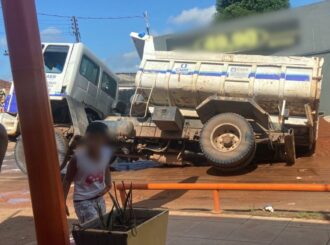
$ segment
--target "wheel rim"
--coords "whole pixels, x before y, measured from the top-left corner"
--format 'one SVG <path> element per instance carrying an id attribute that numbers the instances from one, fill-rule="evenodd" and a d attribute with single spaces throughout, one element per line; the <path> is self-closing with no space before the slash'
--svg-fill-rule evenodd
<path id="1" fill-rule="evenodd" d="M 211 142 L 213 147 L 219 151 L 225 153 L 233 151 L 240 145 L 241 141 L 241 132 L 238 127 L 234 125 L 229 123 L 224 123 L 226 124 L 217 125 L 219 126 L 215 127 L 211 134 L 210 139 Z"/>
<path id="2" fill-rule="evenodd" d="M 19 138 L 17 141 L 15 149 L 15 154 L 16 162 L 18 166 L 22 171 L 23 173 L 27 173 L 26 161 L 24 151 L 23 143 L 22 138 Z M 59 136 L 55 133 L 55 136 L 57 151 L 59 163 L 60 167 L 64 159 L 66 153 L 66 149 L 62 148 L 61 145 Z"/>

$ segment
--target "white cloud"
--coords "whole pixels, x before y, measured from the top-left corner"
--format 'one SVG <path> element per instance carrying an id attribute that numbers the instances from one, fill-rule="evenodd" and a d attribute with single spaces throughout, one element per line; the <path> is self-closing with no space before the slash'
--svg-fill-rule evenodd
<path id="1" fill-rule="evenodd" d="M 138 68 L 140 63 L 140 59 L 136 51 L 130 51 L 132 52 L 127 52 L 122 54 L 116 55 L 111 55 L 106 59 L 106 63 L 108 64 L 110 69 L 115 72 L 133 72 L 137 71 Z"/>
<path id="2" fill-rule="evenodd" d="M 215 13 L 216 13 L 216 9 L 214 5 L 206 8 L 200 8 L 196 7 L 188 10 L 183 10 L 179 15 L 175 16 L 171 16 L 169 19 L 169 23 L 177 25 L 187 24 L 202 25 L 207 24 L 211 22 Z"/>
<path id="3" fill-rule="evenodd" d="M 49 27 L 45 29 L 43 29 L 40 33 L 42 42 L 61 42 L 65 41 L 65 38 L 63 36 L 63 32 L 59 29 L 55 27 Z"/>

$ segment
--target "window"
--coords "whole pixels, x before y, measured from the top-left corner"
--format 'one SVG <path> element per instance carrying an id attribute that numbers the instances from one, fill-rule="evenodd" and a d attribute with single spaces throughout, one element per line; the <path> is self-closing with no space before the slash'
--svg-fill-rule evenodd
<path id="1" fill-rule="evenodd" d="M 44 53 L 44 58 L 45 72 L 48 73 L 53 73 L 58 74 L 62 73 L 64 67 L 68 52 L 69 48 L 68 46 L 49 45 L 46 49 Z"/>
<path id="2" fill-rule="evenodd" d="M 101 85 L 101 89 L 113 98 L 115 98 L 116 97 L 117 83 L 115 79 L 111 76 L 104 72 L 103 71 Z"/>
<path id="3" fill-rule="evenodd" d="M 97 86 L 98 84 L 99 70 L 99 66 L 94 63 L 91 59 L 84 55 L 82 58 L 81 64 L 80 67 L 80 74 L 86 78 L 87 80 L 91 82 Z"/>

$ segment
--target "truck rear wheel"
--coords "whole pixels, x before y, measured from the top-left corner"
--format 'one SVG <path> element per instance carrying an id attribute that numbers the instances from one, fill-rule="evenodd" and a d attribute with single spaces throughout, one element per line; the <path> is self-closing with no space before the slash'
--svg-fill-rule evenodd
<path id="1" fill-rule="evenodd" d="M 27 174 L 26 162 L 25 158 L 23 145 L 23 141 L 21 136 L 18 136 L 14 152 L 15 160 L 16 160 L 16 164 L 21 171 L 26 174 Z M 66 153 L 68 149 L 67 141 L 66 139 L 60 131 L 55 130 L 55 137 L 57 148 L 59 163 L 60 167 L 65 157 Z"/>
<path id="2" fill-rule="evenodd" d="M 253 128 L 247 120 L 238 114 L 230 113 L 224 113 L 213 117 L 208 121 L 205 124 L 202 130 L 200 138 L 200 146 L 206 158 L 211 161 L 216 168 L 226 171 L 234 171 L 239 170 L 245 167 L 250 163 L 254 156 L 256 146 Z"/>

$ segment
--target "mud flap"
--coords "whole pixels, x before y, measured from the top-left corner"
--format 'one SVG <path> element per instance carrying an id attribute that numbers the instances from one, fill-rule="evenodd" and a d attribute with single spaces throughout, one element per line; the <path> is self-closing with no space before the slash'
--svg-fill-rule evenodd
<path id="1" fill-rule="evenodd" d="M 88 121 L 85 109 L 85 106 L 81 103 L 69 96 L 66 96 L 67 103 L 69 108 L 69 112 L 70 112 L 72 122 L 74 129 L 74 135 L 84 135 L 86 129 L 88 125 Z"/>
<path id="2" fill-rule="evenodd" d="M 293 129 L 290 129 L 289 132 L 289 134 L 285 135 L 284 140 L 285 156 L 285 160 L 288 165 L 292 165 L 295 163 L 296 159 L 296 153 L 295 146 L 294 133 Z"/>

